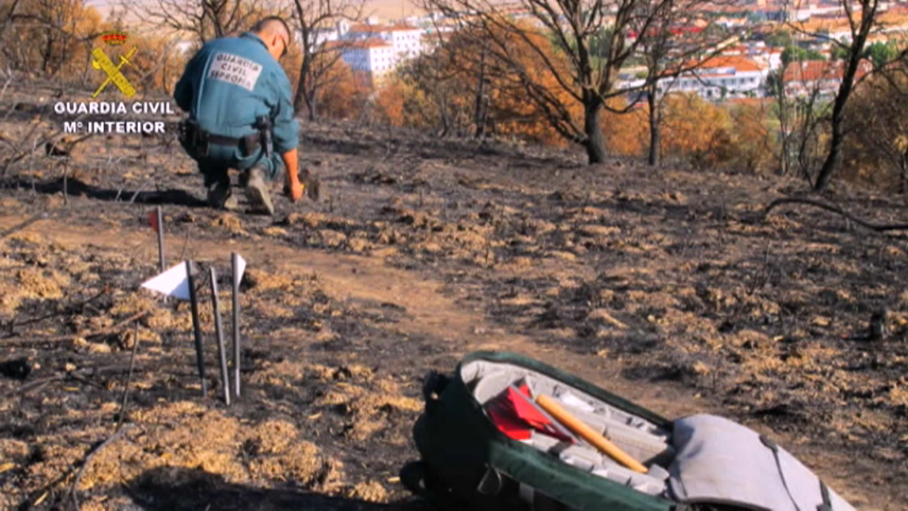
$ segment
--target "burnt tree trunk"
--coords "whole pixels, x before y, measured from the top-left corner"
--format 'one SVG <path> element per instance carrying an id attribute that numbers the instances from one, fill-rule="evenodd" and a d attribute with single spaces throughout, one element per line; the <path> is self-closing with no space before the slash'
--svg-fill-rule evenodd
<path id="1" fill-rule="evenodd" d="M 305 106 L 309 121 L 316 121 L 317 115 L 315 101 L 316 93 L 315 91 L 317 83 L 313 83 L 312 68 L 315 55 L 311 49 L 309 32 L 306 26 L 302 5 L 296 1 L 297 12 L 302 28 L 302 53 L 298 82 L 293 101 L 294 108 L 297 113 Z"/>
<path id="2" fill-rule="evenodd" d="M 480 59 L 478 82 L 475 99 L 474 112 L 474 125 L 475 129 L 474 134 L 474 138 L 480 138 L 484 135 L 485 127 L 485 103 L 484 99 L 485 91 L 485 65 L 486 51 L 483 47 Z"/>
<path id="3" fill-rule="evenodd" d="M 605 138 L 602 131 L 601 120 L 603 105 L 601 99 L 597 96 L 588 96 L 584 98 L 584 132 L 587 138 L 584 142 L 584 146 L 586 150 L 589 164 L 595 164 L 604 162 L 606 158 Z"/>
<path id="4" fill-rule="evenodd" d="M 815 191 L 821 191 L 825 189 L 831 179 L 833 174 L 837 168 L 841 157 L 841 149 L 844 138 L 843 126 L 844 116 L 844 109 L 850 90 L 844 94 L 840 91 L 836 98 L 831 119 L 831 136 L 829 149 L 825 160 L 816 180 L 814 187 Z M 853 75 L 845 78 L 842 89 L 845 89 L 844 84 L 848 81 L 853 80 Z"/>
<path id="5" fill-rule="evenodd" d="M 900 176 L 899 193 L 902 194 L 908 193 L 908 148 L 907 146 L 900 159 Z"/>
<path id="6" fill-rule="evenodd" d="M 648 92 L 647 98 L 649 109 L 649 120 L 650 142 L 648 157 L 648 164 L 653 167 L 658 167 L 661 162 L 661 121 L 660 102 L 658 101 L 656 87 L 652 86 Z"/>
<path id="7" fill-rule="evenodd" d="M 849 56 L 843 72 L 842 81 L 834 102 L 831 123 L 831 135 L 830 144 L 827 156 L 814 184 L 815 191 L 821 191 L 825 189 L 839 165 L 844 137 L 844 131 L 845 107 L 852 91 L 861 62 L 866 40 L 874 24 L 877 5 L 877 0 L 869 1 L 865 0 L 861 2 L 862 6 L 860 25 L 850 47 Z"/>
<path id="8" fill-rule="evenodd" d="M 46 43 L 42 52 L 42 65 L 41 69 L 44 74 L 47 74 L 49 70 L 50 64 L 53 54 L 54 38 L 50 34 L 50 30 L 47 36 Z"/>
<path id="9" fill-rule="evenodd" d="M 308 114 L 307 117 L 309 121 L 316 121 L 319 115 L 318 108 L 318 89 L 313 88 L 305 94 L 305 102 Z"/>

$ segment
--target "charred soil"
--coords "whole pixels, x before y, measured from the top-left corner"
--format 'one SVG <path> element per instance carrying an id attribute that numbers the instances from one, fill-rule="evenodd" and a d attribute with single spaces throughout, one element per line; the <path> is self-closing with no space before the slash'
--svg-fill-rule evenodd
<path id="1" fill-rule="evenodd" d="M 416 455 L 410 429 L 421 408 L 421 379 L 428 370 L 450 371 L 462 355 L 474 349 L 505 349 L 543 359 L 670 416 L 706 411 L 723 414 L 776 437 L 852 502 L 866 509 L 905 509 L 908 462 L 908 290 L 908 239 L 900 232 L 875 233 L 819 209 L 789 204 L 764 217 L 761 210 L 775 198 L 799 193 L 801 183 L 754 177 L 650 169 L 625 159 L 587 168 L 570 153 L 330 124 L 304 125 L 301 155 L 330 192 L 321 202 L 292 205 L 279 196 L 274 218 L 207 210 L 199 174 L 174 141 L 131 137 L 86 139 L 68 157 L 38 156 L 21 161 L 5 178 L 0 201 L 0 508 L 52 508 L 78 503 L 85 509 L 423 509 L 400 485 L 396 473 Z M 187 258 L 218 268 L 225 325 L 230 332 L 229 255 L 236 250 L 250 262 L 243 284 L 243 394 L 232 407 L 223 406 L 209 297 L 201 302 L 210 396 L 201 398 L 187 304 L 155 298 L 137 286 L 157 272 L 156 238 L 146 221 L 155 204 L 164 206 L 167 259 L 173 264 Z M 908 218 L 905 200 L 842 188 L 824 198 L 874 223 L 893 223 Z M 122 407 L 132 348 L 139 343 L 125 411 Z M 121 421 L 128 428 L 100 449 Z"/>

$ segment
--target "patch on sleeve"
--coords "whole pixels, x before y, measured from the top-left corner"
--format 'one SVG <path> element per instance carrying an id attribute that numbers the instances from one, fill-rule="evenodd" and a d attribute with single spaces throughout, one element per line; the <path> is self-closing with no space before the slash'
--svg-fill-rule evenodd
<path id="1" fill-rule="evenodd" d="M 208 71 L 207 78 L 222 81 L 236 85 L 252 91 L 262 71 L 262 65 L 248 59 L 233 54 L 221 52 L 215 55 Z"/>

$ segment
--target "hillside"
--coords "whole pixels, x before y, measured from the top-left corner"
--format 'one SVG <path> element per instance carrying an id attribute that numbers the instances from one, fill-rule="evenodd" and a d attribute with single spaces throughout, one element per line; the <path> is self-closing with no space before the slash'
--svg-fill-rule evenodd
<path id="1" fill-rule="evenodd" d="M 702 411 L 724 414 L 776 438 L 861 509 L 905 509 L 908 448 L 907 237 L 875 233 L 815 208 L 788 204 L 763 217 L 762 210 L 771 200 L 803 191 L 802 183 L 744 176 L 650 170 L 637 162 L 617 159 L 588 168 L 572 153 L 370 129 L 346 124 L 304 125 L 302 155 L 330 190 L 327 200 L 293 205 L 279 197 L 275 218 L 217 212 L 201 206 L 204 193 L 192 163 L 172 141 L 132 136 L 87 139 L 68 157 L 35 157 L 12 171 L 0 193 L 0 347 L 0 508 L 52 508 L 75 496 L 86 509 L 249 509 L 423 509 L 395 479 L 402 464 L 417 457 L 409 432 L 420 409 L 421 377 L 431 369 L 449 373 L 462 355 L 476 349 L 510 350 L 545 360 L 671 417 Z M 157 272 L 157 247 L 146 217 L 157 203 L 164 206 L 168 262 L 191 258 L 228 275 L 230 251 L 238 251 L 250 262 L 241 305 L 244 312 L 243 397 L 230 408 L 221 403 L 209 302 L 202 303 L 211 395 L 201 399 L 186 303 L 162 302 L 136 287 Z M 861 218 L 885 224 L 908 218 L 905 200 L 841 188 L 828 198 Z M 110 438 L 120 417 L 132 348 L 140 340 L 123 421 L 129 426 L 79 469 L 89 449 Z M 885 335 L 878 340 L 866 336 L 872 315 L 885 310 Z M 24 129 L 25 106 L 0 127 L 8 134 Z M 220 302 L 229 314 L 230 294 L 224 279 Z M 120 322 L 148 309 L 137 328 Z"/>

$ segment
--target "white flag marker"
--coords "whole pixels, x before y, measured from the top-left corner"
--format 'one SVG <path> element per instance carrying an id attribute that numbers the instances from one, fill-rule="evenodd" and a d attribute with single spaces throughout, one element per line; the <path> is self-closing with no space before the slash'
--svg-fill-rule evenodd
<path id="1" fill-rule="evenodd" d="M 141 287 L 180 299 L 185 300 L 190 300 L 189 287 L 185 262 L 181 262 L 151 279 L 143 283 Z"/>
<path id="2" fill-rule="evenodd" d="M 237 267 L 236 272 L 234 276 L 236 286 L 239 286 L 243 276 L 246 266 L 246 262 L 241 255 L 237 254 Z"/>

